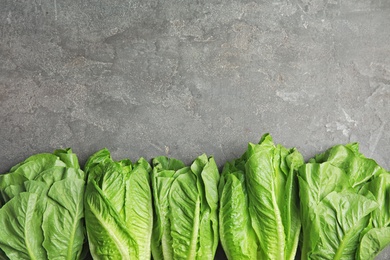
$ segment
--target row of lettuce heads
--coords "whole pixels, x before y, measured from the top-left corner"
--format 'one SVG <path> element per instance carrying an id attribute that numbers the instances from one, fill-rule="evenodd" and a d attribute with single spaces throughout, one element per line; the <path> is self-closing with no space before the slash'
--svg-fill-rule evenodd
<path id="1" fill-rule="evenodd" d="M 0 175 L 0 259 L 82 259 L 91 256 L 95 259 L 150 259 L 152 254 L 153 259 L 214 259 L 219 240 L 229 259 L 295 259 L 299 245 L 302 259 L 372 259 L 390 243 L 390 174 L 373 160 L 364 157 L 358 150 L 358 144 L 338 145 L 304 163 L 302 155 L 295 149 L 287 149 L 280 145 L 274 145 L 271 135 L 265 134 L 257 145 L 249 143 L 247 151 L 241 157 L 225 164 L 221 175 L 213 158 L 202 154 L 188 167 L 178 160 L 162 156 L 153 159 L 152 166 L 143 158 L 134 163 L 129 160 L 114 161 L 106 148 L 90 156 L 82 172 L 75 154 L 69 149 L 56 151 L 52 154 L 36 154 L 12 168 L 9 173 Z"/>

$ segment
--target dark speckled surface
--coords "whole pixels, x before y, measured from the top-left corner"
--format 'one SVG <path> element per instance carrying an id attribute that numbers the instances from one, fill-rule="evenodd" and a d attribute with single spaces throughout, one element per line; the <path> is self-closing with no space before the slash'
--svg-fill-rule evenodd
<path id="1" fill-rule="evenodd" d="M 390 44 L 390 1 L 338 0 L 261 1 L 193 1 L 49 0 L 0 0 L 0 171 L 5 172 L 13 165 L 34 153 L 50 152 L 59 147 L 72 147 L 82 162 L 92 153 L 103 147 L 109 148 L 116 159 L 128 157 L 134 160 L 140 156 L 148 158 L 164 154 L 182 159 L 188 163 L 202 152 L 215 155 L 219 165 L 242 154 L 248 141 L 257 142 L 264 132 L 270 132 L 276 142 L 289 146 L 295 146 L 308 158 L 334 144 L 358 141 L 364 154 L 375 159 L 386 168 L 390 168 Z M 377 259 L 390 259 L 389 249 Z"/>

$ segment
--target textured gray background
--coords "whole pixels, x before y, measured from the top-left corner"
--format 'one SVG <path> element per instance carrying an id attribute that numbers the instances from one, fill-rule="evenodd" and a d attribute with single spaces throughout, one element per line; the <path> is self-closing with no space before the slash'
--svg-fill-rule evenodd
<path id="1" fill-rule="evenodd" d="M 390 123 L 390 1 L 348 0 L 307 0 L 273 1 L 192 1 L 48 0 L 0 0 L 0 171 L 5 172 L 14 164 L 37 152 L 50 152 L 59 147 L 72 147 L 82 162 L 92 153 L 103 147 L 110 148 L 115 159 L 129 157 L 134 160 L 140 156 L 148 158 L 164 154 L 182 159 L 188 163 L 202 152 L 215 155 L 219 165 L 242 154 L 248 141 L 257 142 L 263 133 L 270 132 L 276 142 L 289 146 L 296 146 L 307 158 L 337 143 L 360 142 L 362 151 L 388 169 L 390 165 Z M 390 258 L 389 254 L 383 254 L 381 260 Z"/>

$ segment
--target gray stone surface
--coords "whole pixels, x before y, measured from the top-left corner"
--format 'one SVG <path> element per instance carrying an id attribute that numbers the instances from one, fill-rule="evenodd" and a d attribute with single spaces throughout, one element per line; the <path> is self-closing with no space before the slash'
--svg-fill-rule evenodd
<path id="1" fill-rule="evenodd" d="M 188 1 L 54 0 L 0 0 L 0 171 L 5 172 L 13 165 L 34 153 L 50 152 L 59 147 L 72 147 L 82 162 L 92 153 L 103 147 L 109 148 L 116 159 L 127 157 L 135 159 L 141 156 L 148 158 L 164 154 L 182 159 L 188 163 L 202 152 L 215 155 L 219 165 L 242 154 L 248 141 L 257 142 L 263 133 L 270 132 L 276 142 L 289 146 L 296 146 L 307 158 L 337 143 L 360 142 L 363 153 L 374 158 L 386 168 L 390 168 L 390 104 L 390 1 L 343 0 L 241 1 Z M 377 259 L 390 259 L 389 249 Z"/>

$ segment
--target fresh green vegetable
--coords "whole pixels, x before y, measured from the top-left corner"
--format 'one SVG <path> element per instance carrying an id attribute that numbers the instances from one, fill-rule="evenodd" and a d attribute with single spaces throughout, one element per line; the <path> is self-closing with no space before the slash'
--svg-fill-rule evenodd
<path id="1" fill-rule="evenodd" d="M 385 248 L 390 245 L 390 202 L 389 204 L 390 196 L 390 174 L 381 170 L 381 174 L 374 176 L 371 180 L 364 185 L 360 193 L 373 194 L 378 205 L 378 208 L 371 213 L 370 225 L 362 232 L 359 247 L 356 255 L 356 259 L 366 260 L 367 259 L 373 259 Z"/>
<path id="2" fill-rule="evenodd" d="M 298 190 L 296 174 L 298 168 L 304 163 L 302 155 L 294 149 L 287 149 L 280 145 L 275 146 L 271 136 L 266 133 L 257 145 L 249 143 L 247 150 L 242 157 L 225 165 L 220 183 L 219 192 L 221 197 L 219 218 L 221 239 L 222 245 L 229 259 L 295 259 L 301 225 L 299 214 Z"/>
<path id="3" fill-rule="evenodd" d="M 90 157 L 85 166 L 85 174 L 80 168 L 77 157 L 70 149 L 57 150 L 52 154 L 37 154 L 12 167 L 9 172 L 0 176 L 0 260 L 15 259 L 85 259 L 89 249 L 93 259 L 147 259 L 162 260 L 180 259 L 193 260 L 214 259 L 219 238 L 229 260 L 273 259 L 278 260 L 295 260 L 298 243 L 301 243 L 301 259 L 364 260 L 374 259 L 382 250 L 390 245 L 390 173 L 369 158 L 360 153 L 358 144 L 337 145 L 311 159 L 305 165 L 302 156 L 296 149 L 287 149 L 280 145 L 275 145 L 270 135 L 266 133 L 257 145 L 249 143 L 247 151 L 239 158 L 225 164 L 220 177 L 214 158 L 200 155 L 189 167 L 179 160 L 163 156 L 153 159 L 153 169 L 143 157 L 134 164 L 129 160 L 114 161 L 107 149 L 102 149 Z"/>
<path id="4" fill-rule="evenodd" d="M 235 164 L 236 160 L 232 162 L 225 164 L 222 174 L 219 188 L 220 192 L 220 202 L 219 223 L 220 237 L 223 247 L 228 259 L 257 259 L 258 251 L 258 239 L 251 225 L 250 214 L 249 216 L 248 196 L 245 183 L 245 175 L 243 169 L 239 170 Z"/>
<path id="5" fill-rule="evenodd" d="M 113 161 L 108 150 L 103 149 L 91 156 L 88 160 L 85 166 L 85 170 L 88 175 L 88 181 L 85 193 L 85 218 L 90 250 L 94 259 L 150 259 L 151 255 L 151 236 L 153 224 L 152 195 L 150 184 L 150 175 L 151 168 L 148 162 L 142 158 L 133 165 L 130 160 Z"/>
<path id="6" fill-rule="evenodd" d="M 387 173 L 387 171 L 381 167 L 372 159 L 364 157 L 364 155 L 359 152 L 359 145 L 355 143 L 344 145 L 337 145 L 329 149 L 325 152 L 316 156 L 309 161 L 318 163 L 327 162 L 341 169 L 345 172 L 348 177 L 351 186 L 356 190 L 358 190 L 374 177 L 376 177 L 384 173 Z"/>
<path id="7" fill-rule="evenodd" d="M 389 234 L 390 214 L 388 200 L 390 193 L 390 175 L 373 160 L 365 157 L 360 153 L 357 143 L 335 146 L 324 153 L 317 156 L 299 170 L 299 181 L 303 235 L 302 250 L 302 259 L 372 259 L 384 248 L 390 243 Z"/>
<path id="8" fill-rule="evenodd" d="M 181 161 L 164 157 L 158 157 L 153 160 L 153 167 L 152 180 L 155 211 L 156 215 L 154 225 L 152 244 L 152 252 L 154 260 L 167 259 L 214 259 L 215 254 L 218 243 L 218 219 L 217 215 L 218 199 L 218 188 L 219 174 L 218 169 L 213 158 L 203 154 L 196 159 L 190 167 L 186 167 Z"/>
<path id="9" fill-rule="evenodd" d="M 0 200 L 3 205 L 0 211 L 0 249 L 11 259 L 79 259 L 81 255 L 84 235 L 83 219 L 84 215 L 83 200 L 85 181 L 85 174 L 80 169 L 76 155 L 70 149 L 65 150 L 57 150 L 52 154 L 38 154 L 30 157 L 23 162 L 11 168 L 10 172 L 0 176 Z"/>

